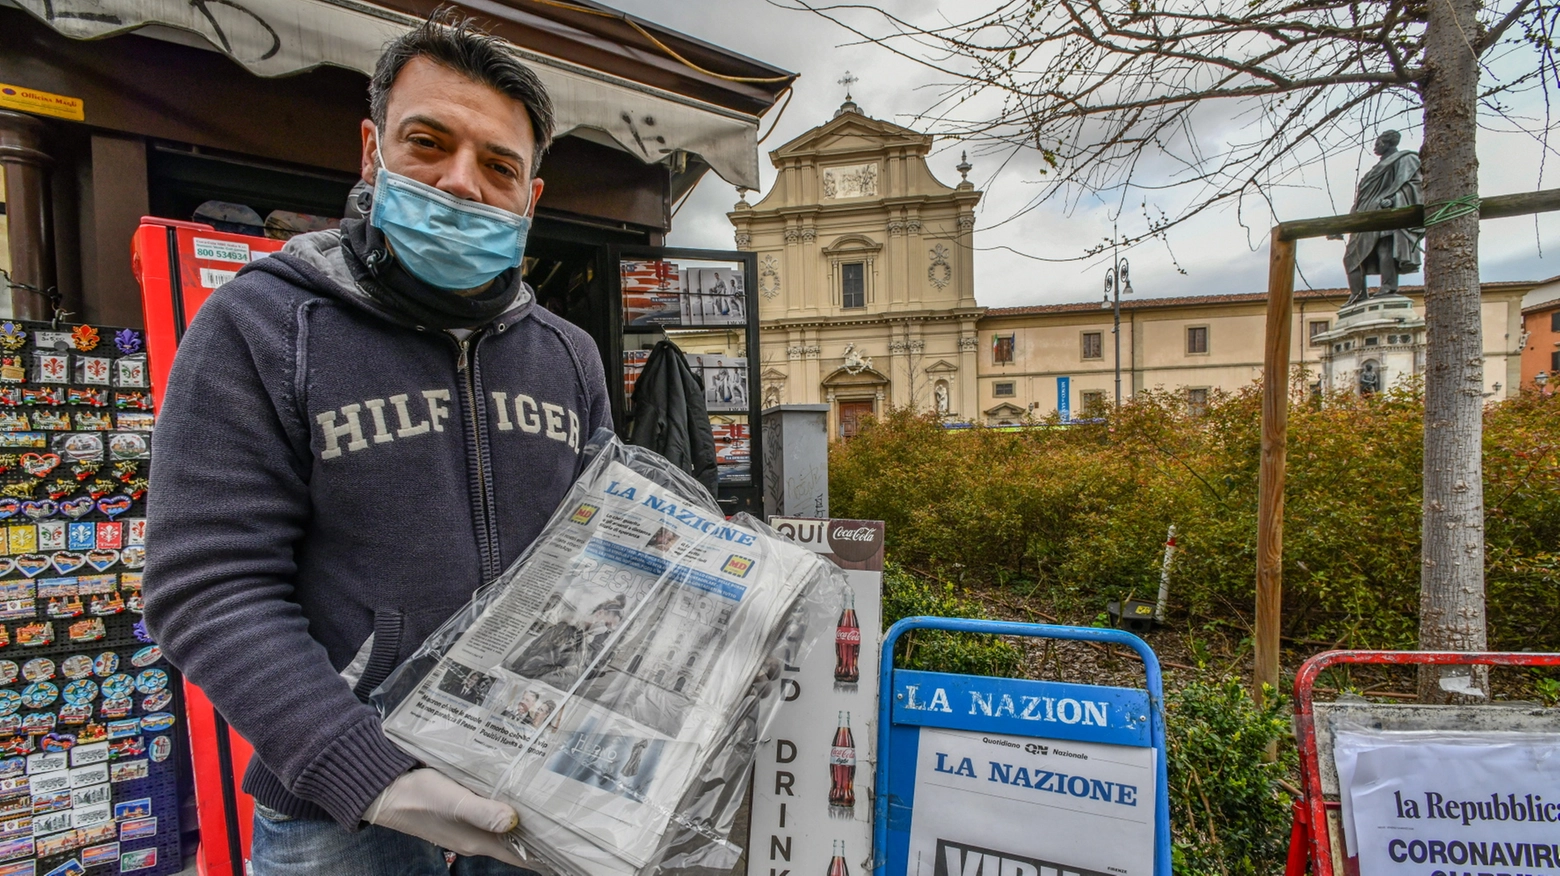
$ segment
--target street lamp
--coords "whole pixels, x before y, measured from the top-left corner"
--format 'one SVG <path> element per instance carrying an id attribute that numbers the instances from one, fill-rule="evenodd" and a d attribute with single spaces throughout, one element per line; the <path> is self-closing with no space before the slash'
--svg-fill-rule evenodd
<path id="1" fill-rule="evenodd" d="M 1101 307 L 1113 309 L 1113 329 L 1115 353 L 1115 403 L 1118 408 L 1121 403 L 1121 386 L 1120 313 L 1120 294 L 1133 294 L 1129 276 L 1129 265 L 1125 258 L 1116 258 L 1116 251 L 1113 245 L 1113 265 L 1107 272 L 1104 281 L 1105 300 Z"/>
<path id="2" fill-rule="evenodd" d="M 1540 393 L 1544 395 L 1548 394 L 1545 389 L 1550 375 L 1545 371 L 1540 371 L 1534 376 L 1533 380 Z"/>

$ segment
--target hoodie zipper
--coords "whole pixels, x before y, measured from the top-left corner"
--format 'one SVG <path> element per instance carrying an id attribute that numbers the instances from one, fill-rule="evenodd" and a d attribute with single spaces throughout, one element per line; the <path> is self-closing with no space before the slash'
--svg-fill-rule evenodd
<path id="1" fill-rule="evenodd" d="M 478 403 L 478 379 L 475 366 L 475 352 L 483 334 L 480 328 L 463 340 L 454 339 L 457 347 L 457 372 L 461 380 L 470 424 L 469 447 L 476 469 L 476 490 L 479 501 L 476 510 L 479 541 L 484 584 L 499 575 L 497 556 L 497 534 L 494 530 L 496 518 L 491 484 L 485 457 L 483 412 Z"/>

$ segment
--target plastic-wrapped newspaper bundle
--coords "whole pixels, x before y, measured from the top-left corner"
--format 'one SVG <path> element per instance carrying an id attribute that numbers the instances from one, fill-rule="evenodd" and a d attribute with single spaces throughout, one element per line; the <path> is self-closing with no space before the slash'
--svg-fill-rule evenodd
<path id="1" fill-rule="evenodd" d="M 807 629 L 807 618 L 837 613 L 845 588 L 840 570 L 745 514 L 727 521 L 704 487 L 651 451 L 625 445 L 603 431 L 588 451 L 595 456 L 531 548 L 442 628 L 375 693 L 389 737 L 422 761 L 475 791 L 513 804 L 521 816 L 518 838 L 533 858 L 561 874 L 650 876 L 664 869 L 729 871 L 741 851 L 727 839 L 748 780 L 754 747 L 780 699 L 775 681 L 783 661 L 800 661 L 824 628 Z"/>

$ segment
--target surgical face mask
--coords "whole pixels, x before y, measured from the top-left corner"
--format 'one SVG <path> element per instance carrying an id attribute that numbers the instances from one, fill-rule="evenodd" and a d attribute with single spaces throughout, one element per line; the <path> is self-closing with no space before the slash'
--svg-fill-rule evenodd
<path id="1" fill-rule="evenodd" d="M 370 223 L 386 236 L 403 268 L 423 282 L 442 289 L 463 290 L 481 287 L 508 269 L 520 265 L 531 221 L 528 217 L 458 197 L 386 169 L 376 149 L 377 169 Z"/>

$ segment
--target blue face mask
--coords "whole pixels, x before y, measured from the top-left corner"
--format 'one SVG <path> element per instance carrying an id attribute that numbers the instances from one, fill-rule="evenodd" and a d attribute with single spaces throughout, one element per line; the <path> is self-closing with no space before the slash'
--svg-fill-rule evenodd
<path id="1" fill-rule="evenodd" d="M 381 157 L 376 175 L 370 223 L 385 235 L 401 265 L 420 281 L 441 289 L 464 290 L 481 287 L 506 270 L 520 264 L 531 223 L 530 218 L 452 195 L 386 169 Z"/>

